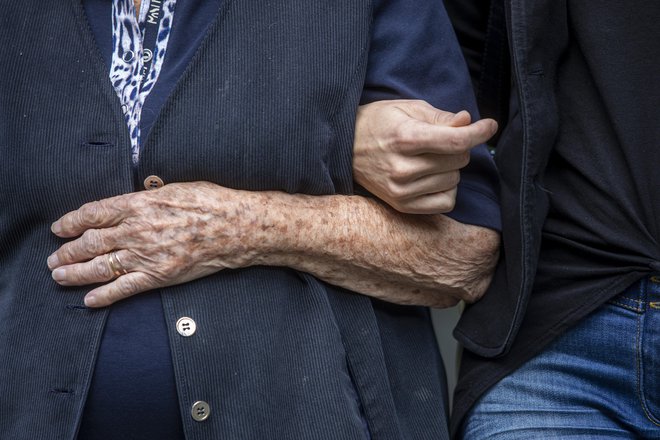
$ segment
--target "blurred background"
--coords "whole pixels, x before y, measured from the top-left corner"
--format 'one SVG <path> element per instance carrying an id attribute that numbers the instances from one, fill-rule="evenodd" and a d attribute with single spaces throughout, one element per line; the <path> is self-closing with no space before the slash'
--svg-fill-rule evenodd
<path id="1" fill-rule="evenodd" d="M 452 331 L 459 319 L 462 308 L 462 303 L 454 307 L 446 309 L 435 309 L 431 311 L 437 339 L 444 362 L 447 375 L 449 393 L 450 405 L 452 401 L 452 396 L 455 385 L 458 372 L 458 362 L 457 358 L 458 344 L 452 335 Z"/>

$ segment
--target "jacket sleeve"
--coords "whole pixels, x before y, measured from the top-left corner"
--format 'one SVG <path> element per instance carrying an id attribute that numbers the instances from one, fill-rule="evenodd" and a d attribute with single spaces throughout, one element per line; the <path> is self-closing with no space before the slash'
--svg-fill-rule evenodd
<path id="1" fill-rule="evenodd" d="M 440 109 L 453 112 L 467 109 L 475 120 L 479 118 L 476 100 L 465 62 L 448 16 L 442 3 L 437 0 L 374 0 L 374 17 L 366 78 L 361 103 L 390 99 L 422 99 Z M 484 145 L 472 149 L 470 164 L 462 170 L 456 206 L 449 216 L 464 223 L 500 230 L 497 175 L 491 156 Z"/>

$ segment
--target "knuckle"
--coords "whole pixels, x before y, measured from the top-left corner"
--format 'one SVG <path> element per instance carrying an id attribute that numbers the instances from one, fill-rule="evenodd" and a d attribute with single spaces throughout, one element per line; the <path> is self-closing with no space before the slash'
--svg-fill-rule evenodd
<path id="1" fill-rule="evenodd" d="M 448 201 L 440 204 L 437 211 L 439 213 L 448 213 L 452 211 L 455 207 L 455 203 L 452 199 L 452 201 Z"/>
<path id="2" fill-rule="evenodd" d="M 441 125 L 446 123 L 450 116 L 454 115 L 449 113 L 438 111 L 434 111 L 432 119 L 432 123 L 435 125 Z"/>
<path id="3" fill-rule="evenodd" d="M 435 208 L 437 213 L 446 213 L 451 211 L 454 209 L 456 200 L 455 198 L 445 192 L 437 195 L 435 203 Z"/>
<path id="4" fill-rule="evenodd" d="M 112 274 L 109 266 L 107 261 L 105 257 L 99 257 L 94 260 L 92 267 L 93 275 L 95 279 L 106 279 L 110 278 L 113 274 Z"/>
<path id="5" fill-rule="evenodd" d="M 415 144 L 419 136 L 417 128 L 412 124 L 408 124 L 404 123 L 399 125 L 394 129 L 393 134 L 393 143 L 395 151 L 403 152 L 407 151 L 410 147 Z"/>
<path id="6" fill-rule="evenodd" d="M 113 300 L 116 301 L 127 298 L 141 291 L 140 287 L 138 282 L 134 276 L 129 276 L 125 275 L 118 278 L 116 282 L 116 288 L 112 291 L 110 295 Z"/>
<path id="7" fill-rule="evenodd" d="M 389 141 L 391 150 L 396 151 L 394 152 L 399 152 L 403 143 L 404 145 L 406 141 L 405 136 L 405 131 L 402 125 L 399 125 L 392 130 L 390 142 Z"/>
<path id="8" fill-rule="evenodd" d="M 94 229 L 87 229 L 82 235 L 82 239 L 86 249 L 92 254 L 97 255 L 105 252 L 105 244 L 103 236 L 98 230 Z"/>
<path id="9" fill-rule="evenodd" d="M 104 218 L 102 204 L 96 201 L 95 202 L 91 202 L 84 205 L 80 208 L 79 213 L 80 217 L 84 224 L 88 224 L 92 226 L 97 226 L 101 224 Z"/>
<path id="10" fill-rule="evenodd" d="M 388 197 L 393 200 L 398 201 L 405 198 L 406 194 L 405 187 L 404 187 L 393 182 L 389 182 L 385 189 Z"/>
<path id="11" fill-rule="evenodd" d="M 449 147 L 453 150 L 460 150 L 465 148 L 467 143 L 465 137 L 461 134 L 457 132 L 452 132 L 448 137 L 447 141 Z"/>
<path id="12" fill-rule="evenodd" d="M 456 199 L 454 196 L 448 195 L 445 199 L 445 204 L 444 204 L 446 211 L 447 212 L 448 212 L 454 209 L 456 205 Z"/>
<path id="13" fill-rule="evenodd" d="M 58 259 L 63 263 L 71 263 L 77 261 L 77 253 L 75 250 L 73 243 L 66 243 L 61 247 L 57 253 Z"/>
<path id="14" fill-rule="evenodd" d="M 136 277 L 122 277 L 122 283 L 120 283 L 121 286 L 123 291 L 128 292 L 135 292 L 140 289 L 138 288 L 140 287 L 138 282 L 137 281 Z"/>
<path id="15" fill-rule="evenodd" d="M 390 172 L 392 180 L 399 182 L 406 181 L 410 179 L 413 174 L 413 170 L 402 161 L 399 161 L 392 165 Z"/>

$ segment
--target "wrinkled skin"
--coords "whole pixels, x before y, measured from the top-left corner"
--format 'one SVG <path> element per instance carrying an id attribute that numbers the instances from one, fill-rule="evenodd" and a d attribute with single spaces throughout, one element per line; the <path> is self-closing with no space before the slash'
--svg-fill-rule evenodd
<path id="1" fill-rule="evenodd" d="M 224 188 L 207 182 L 190 183 L 173 183 L 157 190 L 132 193 L 84 205 L 80 209 L 67 214 L 53 224 L 52 231 L 63 238 L 80 237 L 65 244 L 48 259 L 49 268 L 54 269 L 53 278 L 63 285 L 84 285 L 111 281 L 115 276 L 108 262 L 108 253 L 115 251 L 119 262 L 128 273 L 109 283 L 90 292 L 86 300 L 87 305 L 103 306 L 135 293 L 188 281 L 205 276 L 225 268 L 244 267 L 250 255 L 241 233 L 249 231 L 256 222 L 257 212 L 240 200 L 248 194 Z"/>
<path id="2" fill-rule="evenodd" d="M 200 278 L 224 269 L 258 265 L 285 266 L 310 273 L 328 282 L 368 295 L 396 303 L 448 307 L 461 300 L 474 302 L 485 292 L 498 257 L 499 233 L 488 229 L 459 223 L 443 215 L 409 215 L 383 206 L 382 202 L 355 196 L 311 196 L 270 191 L 256 192 L 233 190 L 207 182 L 169 183 L 159 189 L 126 194 L 86 204 L 53 223 L 52 230 L 59 237 L 73 239 L 56 250 L 47 260 L 54 280 L 64 286 L 100 284 L 85 296 L 87 307 L 103 307 L 135 294 Z M 359 182 L 399 210 L 419 213 L 442 212 L 453 207 L 458 170 L 466 164 L 469 149 L 494 132 L 496 125 L 486 119 L 470 125 L 467 113 L 453 114 L 439 111 L 420 101 L 391 101 L 362 107 L 357 123 L 355 171 Z M 393 194 L 384 189 L 395 180 L 401 189 Z"/>

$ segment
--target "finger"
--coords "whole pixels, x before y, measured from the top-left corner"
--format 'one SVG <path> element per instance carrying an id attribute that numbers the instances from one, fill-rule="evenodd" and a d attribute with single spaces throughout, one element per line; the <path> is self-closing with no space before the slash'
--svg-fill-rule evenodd
<path id="1" fill-rule="evenodd" d="M 437 125 L 443 125 L 455 127 L 464 126 L 471 123 L 471 116 L 469 112 L 465 110 L 462 110 L 456 113 L 440 110 L 423 101 L 407 101 L 406 104 L 407 109 L 406 113 L 412 118 L 417 120 L 431 123 Z"/>
<path id="2" fill-rule="evenodd" d="M 86 230 L 91 229 L 107 228 L 116 225 L 126 217 L 125 209 L 127 206 L 122 195 L 100 201 L 96 201 L 85 204 L 78 209 L 70 212 L 66 214 L 52 224 L 51 231 L 58 236 L 65 238 L 75 237 L 81 234 Z"/>
<path id="3" fill-rule="evenodd" d="M 457 126 L 469 124 L 471 117 L 467 111 L 463 111 L 455 113 L 438 109 L 426 102 L 421 100 L 409 100 L 401 101 L 395 100 L 390 102 L 395 106 L 399 108 L 411 118 L 416 120 L 438 125 L 442 125 Z"/>
<path id="4" fill-rule="evenodd" d="M 403 184 L 409 183 L 429 175 L 438 174 L 457 171 L 466 166 L 470 160 L 470 156 L 469 151 L 457 154 L 449 155 L 427 154 L 412 156 L 399 156 L 397 161 L 393 164 L 389 174 L 391 179 L 394 183 Z"/>
<path id="5" fill-rule="evenodd" d="M 66 265 L 88 261 L 97 256 L 109 253 L 115 249 L 117 234 L 115 228 L 109 228 L 107 229 L 88 229 L 78 239 L 63 244 L 59 249 L 49 256 L 47 262 L 49 269 L 53 270 L 58 267 Z"/>
<path id="6" fill-rule="evenodd" d="M 491 119 L 483 119 L 465 126 L 454 127 L 435 125 L 420 121 L 412 120 L 400 127 L 396 141 L 402 145 L 402 153 L 411 155 L 428 153 L 439 154 L 456 154 L 468 151 L 474 146 L 484 143 L 494 135 L 497 129 L 497 123 Z"/>
<path id="7" fill-rule="evenodd" d="M 460 181 L 460 171 L 452 171 L 445 173 L 428 175 L 416 180 L 402 185 L 392 182 L 388 188 L 389 194 L 388 200 L 398 200 L 401 204 L 410 199 L 418 198 L 448 191 L 455 189 Z"/>
<path id="8" fill-rule="evenodd" d="M 121 276 L 109 283 L 92 290 L 84 298 L 85 306 L 93 308 L 104 307 L 137 294 L 150 290 L 154 288 L 151 277 L 141 272 L 132 272 Z"/>
<path id="9" fill-rule="evenodd" d="M 76 286 L 107 282 L 130 271 L 133 265 L 129 266 L 127 262 L 131 260 L 131 253 L 127 251 L 118 251 L 98 256 L 87 262 L 64 266 L 56 268 L 52 273 L 53 279 L 59 284 L 65 286 Z M 113 262 L 109 261 L 112 254 Z"/>
<path id="10" fill-rule="evenodd" d="M 469 112 L 463 110 L 453 115 L 445 124 L 454 127 L 465 126 L 471 124 L 471 116 Z"/>
<path id="11" fill-rule="evenodd" d="M 455 206 L 457 190 L 455 188 L 448 191 L 425 195 L 423 196 L 402 201 L 393 207 L 401 212 L 411 214 L 441 214 L 449 212 L 453 210 Z"/>

